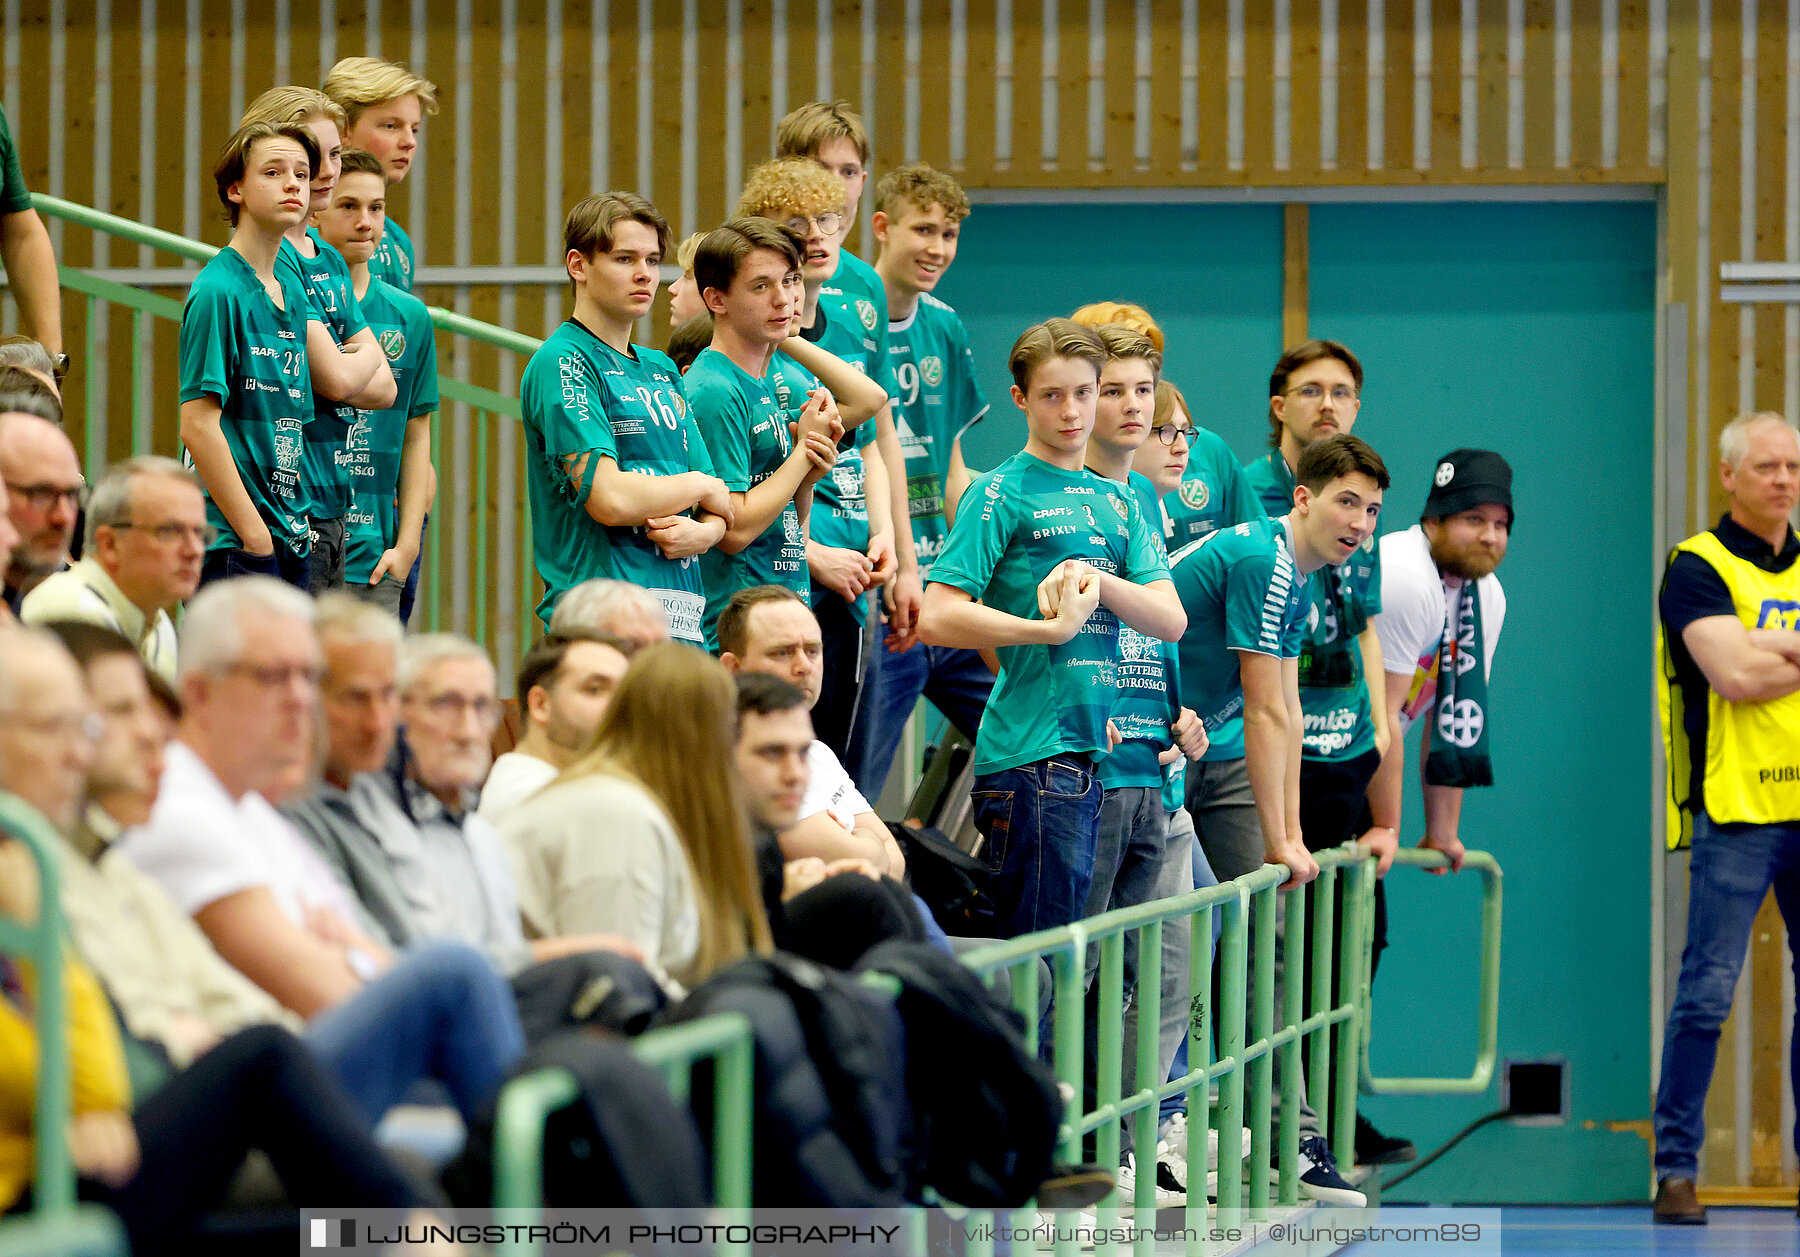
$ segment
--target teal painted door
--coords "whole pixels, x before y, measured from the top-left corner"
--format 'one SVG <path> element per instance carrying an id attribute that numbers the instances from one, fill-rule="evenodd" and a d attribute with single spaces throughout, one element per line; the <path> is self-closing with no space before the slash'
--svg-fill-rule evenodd
<path id="1" fill-rule="evenodd" d="M 1499 449 L 1515 467 L 1516 527 L 1500 573 L 1509 604 L 1491 685 L 1496 786 L 1465 794 L 1462 840 L 1493 852 L 1506 872 L 1500 1057 L 1563 1057 L 1568 1061 L 1572 1114 L 1566 1127 L 1491 1126 L 1397 1189 L 1396 1199 L 1442 1202 L 1603 1201 L 1643 1198 L 1649 1169 L 1646 1141 L 1605 1125 L 1649 1116 L 1648 1028 L 1651 679 L 1655 558 L 1652 520 L 1655 218 L 1651 204 L 1316 205 L 1311 212 L 1311 332 L 1349 344 L 1366 365 L 1364 400 L 1356 431 L 1380 451 L 1395 476 L 1383 531 L 1415 523 L 1437 458 L 1458 445 Z M 1391 878 L 1391 946 L 1375 986 L 1373 1064 L 1386 1076 L 1464 1072 L 1473 1058 L 1478 885 L 1404 871 Z M 1365 1110 L 1387 1131 L 1411 1136 L 1426 1151 L 1499 1103 L 1498 1086 L 1486 1097 L 1364 1099 Z M 1416 771 L 1409 770 L 1405 843 L 1423 832 Z"/>

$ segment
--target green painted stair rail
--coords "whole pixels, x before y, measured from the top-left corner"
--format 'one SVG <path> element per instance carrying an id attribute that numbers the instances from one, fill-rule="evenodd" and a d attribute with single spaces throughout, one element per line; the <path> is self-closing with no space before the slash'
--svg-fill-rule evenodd
<path id="1" fill-rule="evenodd" d="M 37 978 L 33 1014 L 39 1051 L 34 1107 L 33 1207 L 29 1213 L 0 1223 L 0 1257 L 35 1255 L 45 1257 L 100 1257 L 125 1251 L 124 1236 L 114 1215 L 101 1207 L 76 1204 L 75 1177 L 68 1141 L 70 1106 L 70 1068 L 66 1028 L 63 927 L 55 849 L 59 838 L 36 811 L 11 794 L 0 793 L 0 837 L 25 847 L 34 861 L 38 885 L 35 921 L 25 922 L 0 914 L 0 953 L 31 965 Z"/>
<path id="2" fill-rule="evenodd" d="M 1466 1076 L 1430 1077 L 1378 1077 L 1373 1073 L 1369 1058 L 1370 1046 L 1369 1018 L 1372 1005 L 1368 955 L 1364 952 L 1359 983 L 1362 1022 L 1359 1074 L 1361 1091 L 1366 1094 L 1456 1095 L 1484 1093 L 1492 1083 L 1497 1059 L 1497 1032 L 1500 979 L 1503 876 L 1500 866 L 1488 852 L 1470 851 L 1465 854 L 1463 872 L 1476 871 L 1482 879 L 1481 940 L 1477 1018 L 1477 1055 L 1474 1069 Z M 1396 853 L 1395 866 L 1408 865 L 1427 870 L 1448 867 L 1448 859 L 1441 852 L 1405 847 Z"/>

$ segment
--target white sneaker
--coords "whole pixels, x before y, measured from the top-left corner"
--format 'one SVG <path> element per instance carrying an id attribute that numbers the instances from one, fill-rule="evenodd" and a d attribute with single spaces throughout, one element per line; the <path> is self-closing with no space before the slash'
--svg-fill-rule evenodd
<path id="1" fill-rule="evenodd" d="M 1033 1234 L 1035 1248 L 1040 1251 L 1054 1250 L 1056 1230 L 1060 1227 L 1065 1233 L 1080 1230 L 1081 1236 L 1077 1243 L 1077 1248 L 1083 1251 L 1091 1251 L 1095 1249 L 1094 1232 L 1097 1226 L 1097 1211 L 1090 1209 L 1077 1211 L 1069 1210 L 1054 1211 L 1039 1210 Z"/>
<path id="2" fill-rule="evenodd" d="M 1159 1209 L 1185 1205 L 1187 1200 L 1185 1186 L 1170 1172 L 1168 1159 L 1170 1152 L 1167 1142 L 1159 1142 L 1157 1150 L 1157 1170 L 1155 1182 L 1155 1207 Z M 1128 1152 L 1117 1176 L 1120 1210 L 1128 1210 L 1135 1207 L 1137 1180 L 1135 1154 Z"/>

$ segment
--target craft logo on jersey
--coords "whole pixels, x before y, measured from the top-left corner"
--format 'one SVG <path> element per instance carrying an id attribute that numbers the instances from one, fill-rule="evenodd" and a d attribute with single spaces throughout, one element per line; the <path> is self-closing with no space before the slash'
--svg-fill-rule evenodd
<path id="1" fill-rule="evenodd" d="M 405 351 L 407 342 L 403 330 L 396 328 L 389 328 L 380 332 L 378 339 L 379 343 L 387 358 L 391 361 L 397 361 Z"/>
<path id="2" fill-rule="evenodd" d="M 878 317 L 877 311 L 873 303 L 865 299 L 859 299 L 854 303 L 860 319 L 867 330 L 872 331 L 876 328 Z"/>
<path id="3" fill-rule="evenodd" d="M 921 378 L 926 385 L 936 387 L 943 379 L 943 365 L 941 359 L 933 354 L 922 359 L 919 365 L 920 374 Z"/>
<path id="4" fill-rule="evenodd" d="M 1178 490 L 1179 498 L 1184 505 L 1193 510 L 1204 510 L 1210 499 L 1209 489 L 1203 479 L 1183 480 Z"/>
<path id="5" fill-rule="evenodd" d="M 1800 602 L 1772 598 L 1763 600 L 1759 610 L 1757 625 L 1758 629 L 1770 628 L 1792 630 L 1800 628 Z"/>

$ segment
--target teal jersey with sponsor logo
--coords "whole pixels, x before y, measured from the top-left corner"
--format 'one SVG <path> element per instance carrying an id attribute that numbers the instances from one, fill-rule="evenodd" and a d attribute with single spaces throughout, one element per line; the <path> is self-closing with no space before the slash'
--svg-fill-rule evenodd
<path id="1" fill-rule="evenodd" d="M 988 407 L 978 385 L 966 328 L 951 306 L 923 293 L 911 317 L 889 324 L 889 359 L 899 393 L 893 405 L 894 420 L 906 465 L 907 499 L 921 576 L 927 575 L 948 531 L 945 513 L 946 478 L 954 442 L 986 414 Z M 1146 516 L 1154 525 L 1160 517 L 1154 510 Z"/>
<path id="2" fill-rule="evenodd" d="M 815 324 L 818 335 L 808 334 L 820 347 L 874 378 L 891 399 L 897 393 L 888 364 L 887 300 L 884 287 L 873 268 L 845 250 L 834 276 L 821 287 L 818 304 L 823 326 Z M 863 448 L 875 441 L 875 426 L 872 419 L 847 436 L 834 474 L 816 484 L 809 522 L 811 539 L 821 544 L 863 551 L 868 549 L 870 529 L 863 488 Z"/>
<path id="3" fill-rule="evenodd" d="M 667 560 L 641 525 L 607 526 L 592 518 L 586 508 L 600 457 L 612 458 L 621 470 L 651 475 L 714 472 L 706 447 L 688 411 L 679 373 L 666 354 L 637 345 L 626 355 L 606 344 L 579 322 L 569 318 L 556 329 L 531 358 L 522 377 L 521 397 L 527 446 L 527 477 L 535 559 L 547 591 L 537 610 L 547 627 L 556 602 L 574 585 L 597 576 L 622 580 L 648 589 L 663 603 L 673 638 L 702 645 L 703 591 L 699 557 Z"/>
<path id="4" fill-rule="evenodd" d="M 1190 439 L 1190 460 L 1181 485 L 1162 499 L 1167 521 L 1165 535 L 1172 550 L 1216 530 L 1268 516 L 1250 487 L 1238 459 L 1224 440 L 1208 429 L 1196 427 Z"/>
<path id="5" fill-rule="evenodd" d="M 403 292 L 411 294 L 414 283 L 415 262 L 413 245 L 408 235 L 392 217 L 386 219 L 382 240 L 377 246 L 369 264 L 370 274 Z"/>
<path id="6" fill-rule="evenodd" d="M 1322 567 L 1305 580 L 1310 606 L 1300 659 L 1300 694 L 1304 717 L 1303 752 L 1304 758 L 1332 762 L 1354 758 L 1375 748 L 1370 696 L 1357 637 L 1368 627 L 1370 617 L 1380 612 L 1380 564 L 1378 540 L 1372 536 L 1343 565 Z M 1246 479 L 1269 513 L 1284 514 L 1291 508 L 1296 478 L 1278 449 L 1245 465 Z"/>
<path id="7" fill-rule="evenodd" d="M 708 348 L 699 354 L 682 380 L 691 415 L 707 446 L 715 472 L 733 492 L 744 492 L 768 479 L 788 457 L 792 449 L 788 415 L 775 398 L 770 377 L 755 378 L 718 350 Z M 700 557 L 705 599 L 704 632 L 708 648 L 717 651 L 716 625 L 720 614 L 736 591 L 762 584 L 783 585 L 806 599 L 810 586 L 803 535 L 797 509 L 790 499 L 774 522 L 754 541 L 734 555 L 716 546 Z"/>
<path id="8" fill-rule="evenodd" d="M 1157 758 L 1174 740 L 1170 725 L 1178 713 L 1177 645 L 1143 635 L 1122 623 L 1118 626 L 1117 697 L 1111 717 L 1122 741 L 1100 761 L 1099 776 L 1103 789 L 1164 786 L 1168 774 Z M 1146 521 L 1158 519 L 1157 494 L 1148 478 L 1135 471 L 1129 473 L 1128 487 Z"/>
<path id="9" fill-rule="evenodd" d="M 324 324 L 335 342 L 342 345 L 367 327 L 353 288 L 348 266 L 339 252 L 310 229 L 306 233 L 316 252 L 310 259 L 284 238 L 277 256 L 277 268 L 284 268 L 301 283 L 314 318 Z M 306 423 L 302 478 L 310 517 L 325 520 L 341 518 L 348 509 L 351 494 L 344 448 L 348 425 L 340 416 L 340 404 L 315 395 L 315 411 Z"/>
<path id="10" fill-rule="evenodd" d="M 1027 619 L 1038 619 L 1037 586 L 1060 562 L 1073 557 L 1138 584 L 1168 578 L 1165 550 L 1129 488 L 1085 470 L 1065 471 L 1022 451 L 973 481 L 931 574 L 931 581 L 954 587 L 991 607 Z M 1107 750 L 1106 722 L 1116 705 L 1120 623 L 1112 612 L 1100 606 L 1073 639 L 1062 645 L 1015 645 L 998 649 L 1001 669 L 978 730 L 974 770 L 983 775 L 1070 752 L 1097 754 Z"/>
<path id="11" fill-rule="evenodd" d="M 226 246 L 196 276 L 183 311 L 179 337 L 180 400 L 186 402 L 210 395 L 221 407 L 221 427 L 243 485 L 274 540 L 300 556 L 311 551 L 306 497 L 301 480 L 305 424 L 314 412 L 306 350 L 306 329 L 310 308 L 297 278 L 278 265 L 275 272 L 284 296 L 278 308 L 249 262 L 238 251 Z M 207 518 L 220 532 L 211 549 L 239 548 L 242 543 L 208 493 Z"/>
<path id="12" fill-rule="evenodd" d="M 1309 604 L 1304 582 L 1298 575 L 1285 522 L 1265 517 L 1210 533 L 1170 555 L 1171 574 L 1189 621 L 1179 651 L 1181 705 L 1195 710 L 1210 736 L 1206 761 L 1225 761 L 1244 757 L 1243 695 L 1237 650 L 1289 659 L 1298 657 Z"/>
<path id="13" fill-rule="evenodd" d="M 396 544 L 398 523 L 397 500 L 405 435 L 409 419 L 435 412 L 439 404 L 437 362 L 434 334 L 428 311 L 420 300 L 377 279 L 372 279 L 361 301 L 362 312 L 386 357 L 397 386 L 395 405 L 379 412 L 343 406 L 339 413 L 347 425 L 346 442 L 351 499 L 345 518 L 345 566 L 347 583 L 366 584 L 382 554 Z"/>

